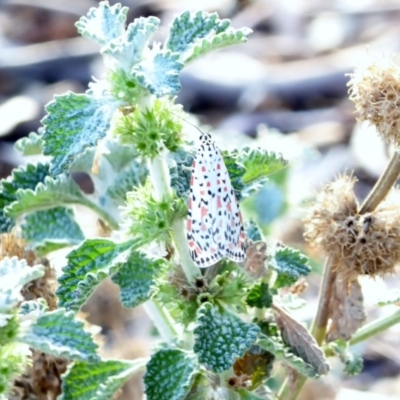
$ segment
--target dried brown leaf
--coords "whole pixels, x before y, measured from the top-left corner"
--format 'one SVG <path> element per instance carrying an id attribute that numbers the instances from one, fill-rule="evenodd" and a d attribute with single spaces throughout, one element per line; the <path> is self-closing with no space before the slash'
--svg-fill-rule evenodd
<path id="1" fill-rule="evenodd" d="M 285 310 L 275 304 L 271 307 L 273 308 L 276 321 L 281 333 L 283 341 L 289 346 L 294 353 L 316 369 L 320 375 L 327 374 L 330 368 L 323 351 L 319 347 L 313 336 L 311 334 L 306 327 L 296 320 Z"/>
<path id="2" fill-rule="evenodd" d="M 254 278 L 258 278 L 262 276 L 266 273 L 265 262 L 268 258 L 267 251 L 267 244 L 262 241 L 258 241 L 254 242 L 249 239 L 246 244 L 246 256 L 245 260 L 242 264 L 243 268 Z"/>
<path id="3" fill-rule="evenodd" d="M 365 322 L 366 316 L 364 308 L 362 291 L 358 280 L 352 280 L 347 277 L 337 276 L 333 286 L 332 296 L 329 309 L 329 318 L 332 320 L 327 334 L 327 341 L 333 341 L 339 338 L 348 341 L 352 336 L 363 324 Z"/>

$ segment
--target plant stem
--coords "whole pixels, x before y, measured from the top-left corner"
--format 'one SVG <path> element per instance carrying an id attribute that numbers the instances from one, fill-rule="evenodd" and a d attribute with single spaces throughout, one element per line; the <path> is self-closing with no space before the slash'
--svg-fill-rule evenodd
<path id="1" fill-rule="evenodd" d="M 180 258 L 181 266 L 189 283 L 193 283 L 197 278 L 201 278 L 201 274 L 199 269 L 193 261 L 190 255 L 187 240 L 185 233 L 184 224 L 184 220 L 178 219 L 173 222 L 171 231 L 171 235 Z"/>
<path id="2" fill-rule="evenodd" d="M 159 333 L 163 340 L 169 343 L 174 340 L 177 336 L 177 332 L 174 325 L 174 322 L 165 308 L 162 307 L 155 299 L 151 299 L 144 303 L 143 306 L 147 314 L 150 318 L 157 329 Z"/>
<path id="3" fill-rule="evenodd" d="M 318 308 L 317 313 L 311 327 L 311 332 L 314 337 L 319 345 L 321 345 L 325 337 L 327 324 L 328 320 L 329 310 L 329 306 L 332 293 L 332 289 L 336 274 L 333 270 L 333 261 L 332 257 L 327 257 L 325 263 L 323 275 L 320 290 L 318 304 Z"/>
<path id="4" fill-rule="evenodd" d="M 358 213 L 362 214 L 373 211 L 386 196 L 398 178 L 400 171 L 400 154 L 396 151 L 393 155 L 386 169 L 381 176 L 367 197 L 362 204 Z"/>
<path id="5" fill-rule="evenodd" d="M 400 322 L 400 310 L 396 310 L 392 315 L 382 317 L 375 320 L 365 325 L 356 332 L 353 336 L 349 343 L 350 345 L 354 345 L 367 339 L 377 334 L 386 330 L 396 324 Z"/>

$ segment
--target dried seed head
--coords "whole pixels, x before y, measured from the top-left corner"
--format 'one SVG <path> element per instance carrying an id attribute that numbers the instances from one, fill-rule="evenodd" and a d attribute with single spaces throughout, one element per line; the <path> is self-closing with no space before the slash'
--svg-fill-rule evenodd
<path id="1" fill-rule="evenodd" d="M 343 277 L 354 278 L 365 273 L 372 276 L 379 276 L 394 272 L 394 268 L 400 261 L 400 210 L 397 205 L 400 197 L 400 190 L 393 190 L 374 212 L 362 215 L 358 214 L 358 205 L 353 191 L 353 187 L 356 180 L 351 176 L 343 175 L 334 182 L 327 185 L 317 197 L 317 201 L 305 220 L 305 239 L 321 248 L 334 260 L 335 268 Z"/>
<path id="2" fill-rule="evenodd" d="M 368 121 L 376 126 L 378 132 L 387 143 L 400 144 L 400 67 L 390 57 L 383 60 L 373 61 L 364 67 L 356 69 L 348 83 L 349 89 L 349 97 L 355 104 L 359 120 L 364 121 Z"/>

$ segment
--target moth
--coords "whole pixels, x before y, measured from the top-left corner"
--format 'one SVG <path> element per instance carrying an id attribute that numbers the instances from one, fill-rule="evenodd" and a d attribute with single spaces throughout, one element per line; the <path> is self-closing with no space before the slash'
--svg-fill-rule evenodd
<path id="1" fill-rule="evenodd" d="M 192 165 L 192 173 L 191 177 L 187 224 L 187 237 L 190 254 L 194 262 L 201 268 L 209 267 L 225 257 L 237 262 L 245 260 L 245 236 L 243 226 L 242 217 L 232 184 L 225 164 L 218 148 L 208 133 L 202 133 L 200 137 L 200 145 Z"/>

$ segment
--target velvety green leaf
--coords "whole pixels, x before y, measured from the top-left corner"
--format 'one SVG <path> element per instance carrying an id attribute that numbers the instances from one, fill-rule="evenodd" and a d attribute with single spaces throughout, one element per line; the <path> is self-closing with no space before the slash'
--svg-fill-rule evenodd
<path id="1" fill-rule="evenodd" d="M 114 58 L 118 63 L 118 67 L 122 68 L 128 73 L 130 73 L 133 66 L 141 61 L 143 55 L 143 51 L 148 44 L 150 38 L 158 28 L 160 20 L 155 17 L 141 17 L 135 19 L 134 22 L 129 24 L 125 32 L 117 39 L 112 41 L 103 48 L 102 53 Z"/>
<path id="2" fill-rule="evenodd" d="M 10 231 L 14 225 L 14 219 L 5 214 L 5 208 L 18 199 L 17 198 L 16 193 L 18 189 L 35 189 L 37 184 L 44 181 L 46 176 L 49 175 L 50 165 L 39 163 L 35 165 L 30 164 L 13 170 L 12 175 L 6 179 L 2 180 L 0 184 L 0 231 L 1 233 Z"/>
<path id="3" fill-rule="evenodd" d="M 38 317 L 34 324 L 30 328 L 21 334 L 19 339 L 33 348 L 43 352 L 73 360 L 91 362 L 100 359 L 96 352 L 98 346 L 93 341 L 91 335 L 83 330 L 84 324 L 80 321 L 74 319 L 74 312 L 63 309 L 57 309 L 57 310 L 45 313 Z"/>
<path id="4" fill-rule="evenodd" d="M 244 224 L 245 235 L 246 237 L 254 242 L 259 241 L 261 241 L 263 237 L 262 234 L 261 230 L 257 224 L 252 220 L 246 220 Z"/>
<path id="5" fill-rule="evenodd" d="M 148 400 L 177 400 L 184 399 L 186 395 L 189 391 L 194 379 L 195 375 L 199 368 L 196 358 L 193 354 L 177 349 L 163 349 L 153 354 L 147 365 L 144 378 L 145 388 L 145 392 Z"/>
<path id="6" fill-rule="evenodd" d="M 20 305 L 18 312 L 22 316 L 30 314 L 35 314 L 33 315 L 39 316 L 45 313 L 48 309 L 48 305 L 45 299 L 41 298 L 40 298 L 36 300 L 23 301 Z"/>
<path id="7" fill-rule="evenodd" d="M 29 133 L 29 135 L 20 139 L 15 142 L 14 147 L 19 151 L 25 156 L 38 155 L 42 154 L 43 150 L 43 145 L 42 134 L 45 129 L 39 129 L 39 134 L 34 132 Z"/>
<path id="8" fill-rule="evenodd" d="M 86 16 L 81 17 L 76 24 L 79 33 L 84 37 L 91 39 L 99 45 L 102 46 L 117 38 L 123 34 L 125 30 L 126 16 L 128 11 L 128 7 L 122 7 L 120 3 L 110 6 L 107 1 L 102 1 L 97 8 L 91 8 Z"/>
<path id="9" fill-rule="evenodd" d="M 221 153 L 229 175 L 233 189 L 234 187 L 236 197 L 238 201 L 242 200 L 243 196 L 244 185 L 242 179 L 246 171 L 244 167 L 238 159 L 238 152 L 236 151 L 230 152 L 226 151 L 222 151 Z"/>
<path id="10" fill-rule="evenodd" d="M 47 176 L 42 183 L 37 184 L 34 190 L 30 189 L 19 189 L 16 193 L 16 199 L 17 201 L 8 206 L 5 210 L 7 215 L 13 218 L 21 217 L 24 214 L 56 207 L 69 204 L 71 205 L 78 204 L 91 207 L 91 203 L 85 196 L 73 179 L 65 175 L 61 175 L 54 179 L 54 178 Z"/>
<path id="11" fill-rule="evenodd" d="M 181 85 L 179 79 L 179 74 L 184 65 L 179 60 L 179 55 L 169 52 L 165 52 L 161 53 L 157 53 L 151 62 L 147 61 L 147 60 L 135 65 L 132 70 L 132 75 L 142 87 L 147 89 L 152 94 L 159 98 L 164 96 L 177 94 L 181 88 Z"/>
<path id="12" fill-rule="evenodd" d="M 120 298 L 124 307 L 133 308 L 137 306 L 150 298 L 153 293 L 155 281 L 154 280 L 155 276 L 159 273 L 163 266 L 164 262 L 163 260 L 150 260 L 144 255 L 138 252 L 132 252 L 126 261 L 112 278 L 113 282 L 119 285 L 120 289 Z"/>
<path id="13" fill-rule="evenodd" d="M 190 184 L 192 164 L 193 164 L 195 154 L 193 150 L 188 148 L 188 149 L 181 148 L 177 151 L 169 154 L 170 158 L 173 160 L 170 168 L 170 172 L 171 186 L 176 192 L 178 197 L 184 199 L 187 203 L 189 196 Z"/>
<path id="14" fill-rule="evenodd" d="M 276 338 L 272 338 L 264 335 L 257 341 L 257 345 L 268 351 L 276 356 L 276 359 L 287 364 L 301 374 L 311 378 L 315 378 L 319 376 L 318 372 L 312 365 L 308 364 L 302 359 L 291 352 L 292 351 Z"/>
<path id="15" fill-rule="evenodd" d="M 92 363 L 80 362 L 75 362 L 62 377 L 62 393 L 57 400 L 110 400 L 118 389 L 134 374 L 144 369 L 146 360 L 141 359 L 137 359 L 132 361 L 112 360 L 101 360 Z"/>
<path id="16" fill-rule="evenodd" d="M 60 285 L 56 291 L 60 307 L 65 307 L 76 311 L 80 309 L 93 292 L 99 283 L 114 273 L 120 268 L 121 264 L 126 262 L 130 254 L 132 243 L 128 242 L 118 244 L 106 239 L 90 239 L 84 241 L 78 248 L 70 252 L 67 257 L 68 264 L 62 269 L 63 273 L 58 279 Z"/>
<path id="17" fill-rule="evenodd" d="M 273 296 L 270 292 L 269 288 L 267 283 L 263 282 L 256 284 L 252 286 L 247 295 L 246 302 L 250 307 L 263 308 L 268 308 L 272 305 Z"/>
<path id="18" fill-rule="evenodd" d="M 57 175 L 63 172 L 67 172 L 75 158 L 85 150 L 85 148 L 96 145 L 99 139 L 105 137 L 110 127 L 110 121 L 113 114 L 119 105 L 118 101 L 106 96 L 99 98 L 86 94 L 76 94 L 68 91 L 68 93 L 56 96 L 46 107 L 47 115 L 42 121 L 45 127 L 45 131 L 43 135 L 44 149 L 44 154 L 49 155 L 53 157 L 51 170 L 52 174 Z"/>
<path id="19" fill-rule="evenodd" d="M 194 331 L 195 337 L 194 351 L 198 356 L 200 362 L 215 372 L 221 372 L 228 369 L 232 366 L 236 359 L 242 357 L 245 352 L 256 340 L 259 334 L 260 329 L 257 325 L 244 322 L 234 314 L 225 310 L 221 311 L 209 303 L 204 303 L 198 311 L 197 326 Z"/>
<path id="20" fill-rule="evenodd" d="M 302 276 L 307 276 L 311 271 L 308 258 L 302 254 L 297 250 L 287 247 L 278 247 L 275 253 L 273 262 L 270 263 L 270 267 L 277 271 L 278 275 L 274 288 L 278 288 L 284 286 L 290 286 Z"/>
<path id="21" fill-rule="evenodd" d="M 364 365 L 363 358 L 358 354 L 352 353 L 349 348 L 349 343 L 343 340 L 339 339 L 334 342 L 330 342 L 328 345 L 330 350 L 331 350 L 339 357 L 340 361 L 344 363 L 344 371 L 347 375 L 351 376 L 355 376 L 361 373 L 363 369 Z"/>
<path id="22" fill-rule="evenodd" d="M 124 205 L 126 201 L 126 194 L 131 191 L 136 187 L 144 184 L 148 174 L 148 171 L 145 165 L 141 163 L 133 161 L 129 167 L 125 170 L 120 172 L 117 177 L 112 183 L 107 190 L 106 194 L 111 198 L 119 205 Z"/>
<path id="23" fill-rule="evenodd" d="M 220 20 L 216 13 L 210 14 L 206 12 L 200 11 L 195 14 L 186 11 L 175 19 L 171 27 L 169 36 L 166 42 L 166 48 L 171 50 L 180 54 L 182 61 L 187 62 L 191 61 L 199 56 L 215 49 L 247 41 L 247 36 L 251 33 L 250 29 L 244 28 L 237 30 L 230 27 L 230 21 L 226 19 Z"/>
<path id="24" fill-rule="evenodd" d="M 44 267 L 41 265 L 37 265 L 32 267 L 28 266 L 25 260 L 14 257 L 10 258 L 5 256 L 0 262 L 0 328 L 6 326 L 8 322 L 14 315 L 14 309 L 22 299 L 20 292 L 24 285 L 43 276 L 44 274 Z"/>
<path id="25" fill-rule="evenodd" d="M 62 207 L 58 207 L 48 210 L 35 212 L 27 216 L 21 227 L 22 231 L 22 236 L 35 250 L 38 254 L 43 255 L 60 248 L 79 244 L 84 238 L 83 232 L 75 220 L 73 210 Z"/>
<path id="26" fill-rule="evenodd" d="M 275 153 L 260 149 L 251 149 L 247 147 L 242 149 L 239 156 L 239 161 L 243 164 L 246 169 L 246 171 L 242 179 L 244 185 L 250 185 L 251 183 L 265 179 L 269 175 L 278 171 L 287 165 L 287 161 L 282 158 L 282 156 Z"/>

